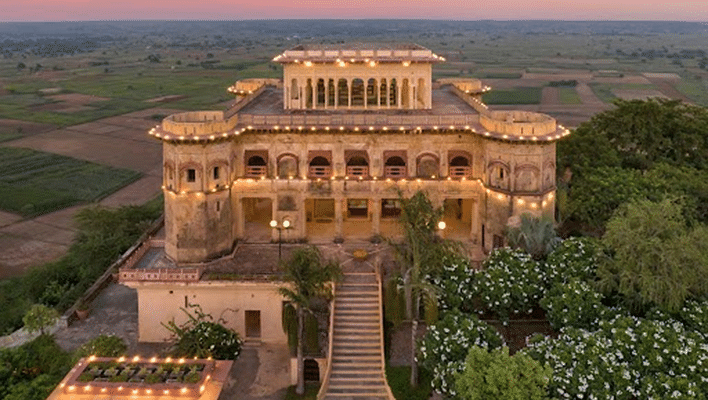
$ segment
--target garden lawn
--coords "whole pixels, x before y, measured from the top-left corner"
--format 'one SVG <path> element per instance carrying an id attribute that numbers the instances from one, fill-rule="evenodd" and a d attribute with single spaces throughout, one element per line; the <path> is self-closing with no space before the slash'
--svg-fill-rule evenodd
<path id="1" fill-rule="evenodd" d="M 75 204 L 96 201 L 114 192 L 120 188 L 136 180 L 142 175 L 138 172 L 105 166 L 64 156 L 27 149 L 1 147 L 0 152 L 0 209 L 20 214 L 26 217 L 31 217 L 65 208 Z"/>
<path id="2" fill-rule="evenodd" d="M 518 87 L 511 90 L 493 90 L 483 95 L 482 100 L 483 98 L 484 103 L 492 105 L 495 104 L 499 105 L 508 104 L 540 104 L 542 96 L 541 91 L 543 90 L 538 87 Z"/>
<path id="3" fill-rule="evenodd" d="M 572 104 L 570 105 L 578 104 L 582 104 L 582 101 L 580 97 L 576 92 L 575 88 L 561 87 L 559 90 L 559 96 L 561 104 Z"/>

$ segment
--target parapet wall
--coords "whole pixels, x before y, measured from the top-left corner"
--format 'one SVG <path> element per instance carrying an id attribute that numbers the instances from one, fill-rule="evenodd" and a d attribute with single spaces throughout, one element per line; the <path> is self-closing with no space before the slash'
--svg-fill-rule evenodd
<path id="1" fill-rule="evenodd" d="M 479 92 L 483 91 L 483 87 L 482 83 L 479 79 L 463 78 L 445 78 L 441 79 L 438 79 L 435 81 L 441 85 L 445 85 L 449 84 L 452 85 L 461 91 L 466 93 L 475 92 Z"/>
<path id="2" fill-rule="evenodd" d="M 556 120 L 546 115 L 532 112 L 518 111 L 494 111 L 489 113 L 480 115 L 480 122 L 487 130 L 501 134 L 519 136 L 541 136 L 555 133 L 557 128 Z"/>
<path id="3" fill-rule="evenodd" d="M 178 136 L 182 136 L 193 135 L 193 136 L 214 134 L 225 132 L 233 128 L 233 122 L 230 120 L 224 120 L 224 111 L 199 111 L 195 112 L 188 112 L 175 114 L 167 117 L 163 120 L 162 125 L 163 130 Z"/>

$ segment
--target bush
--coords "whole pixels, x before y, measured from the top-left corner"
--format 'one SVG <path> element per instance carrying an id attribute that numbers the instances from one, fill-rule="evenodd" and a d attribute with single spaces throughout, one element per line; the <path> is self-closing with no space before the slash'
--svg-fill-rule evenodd
<path id="1" fill-rule="evenodd" d="M 49 327 L 55 323 L 59 317 L 59 315 L 57 311 L 42 304 L 34 304 L 22 319 L 26 329 L 30 332 L 40 331 L 42 335 L 45 333 L 45 329 Z"/>
<path id="2" fill-rule="evenodd" d="M 704 335 L 686 330 L 683 324 L 674 320 L 659 321 L 622 316 L 609 321 L 600 321 L 598 331 L 589 331 L 573 328 L 562 328 L 558 339 L 542 338 L 533 338 L 531 346 L 524 351 L 542 364 L 553 368 L 553 375 L 549 388 L 549 395 L 554 399 L 569 399 L 584 398 L 591 394 L 595 399 L 664 399 L 669 398 L 692 399 L 705 399 L 708 394 L 708 378 L 705 374 L 705 369 L 708 364 L 708 347 Z"/>
<path id="3" fill-rule="evenodd" d="M 0 349 L 0 399 L 27 400 L 44 400 L 54 388 L 72 367 L 69 355 L 60 348 L 50 335 L 42 335 L 37 338 L 19 347 L 10 349 Z"/>
<path id="4" fill-rule="evenodd" d="M 555 330 L 564 327 L 572 327 L 586 329 L 596 329 L 600 320 L 605 319 L 610 319 L 614 313 L 602 303 L 603 296 L 583 281 L 575 279 L 565 284 L 559 283 L 552 287 L 540 303 L 546 313 L 547 319 Z"/>
<path id="5" fill-rule="evenodd" d="M 559 283 L 566 283 L 573 279 L 577 279 L 588 282 L 594 280 L 597 267 L 597 260 L 598 240 L 590 237 L 572 237 L 562 241 L 551 254 L 547 257 L 545 266 L 547 279 L 549 286 Z"/>
<path id="6" fill-rule="evenodd" d="M 514 356 L 509 356 L 509 350 L 506 346 L 499 349 L 488 350 L 480 347 L 471 347 L 465 361 L 464 370 L 456 375 L 455 379 L 458 395 L 461 399 L 472 400 L 502 399 L 507 400 L 538 400 L 545 399 L 546 391 L 551 375 L 551 367 L 543 367 L 529 356 L 519 352 Z"/>
<path id="7" fill-rule="evenodd" d="M 76 358 L 87 357 L 94 355 L 98 357 L 118 357 L 125 354 L 127 350 L 127 346 L 122 338 L 112 335 L 101 335 L 84 344 L 76 350 L 75 355 Z"/>
<path id="8" fill-rule="evenodd" d="M 454 386 L 454 374 L 463 370 L 464 361 L 471 346 L 476 346 L 488 349 L 500 347 L 503 343 L 503 339 L 495 329 L 473 315 L 462 314 L 459 310 L 454 310 L 444 314 L 442 318 L 434 325 L 429 327 L 425 335 L 419 343 L 419 354 L 417 358 L 423 367 L 433 374 L 432 385 L 435 390 L 445 395 L 454 396 L 456 392 Z"/>
<path id="9" fill-rule="evenodd" d="M 483 269 L 475 273 L 474 291 L 480 295 L 480 299 L 487 309 L 497 314 L 500 319 L 506 323 L 512 314 L 531 313 L 537 307 L 540 300 L 544 295 L 546 284 L 546 277 L 541 265 L 524 252 L 507 248 L 495 249 L 483 265 Z"/>
<path id="10" fill-rule="evenodd" d="M 187 310 L 182 309 L 190 319 L 184 324 L 180 326 L 173 321 L 163 324 L 178 339 L 171 351 L 174 357 L 191 357 L 206 358 L 210 357 L 220 360 L 235 360 L 241 352 L 242 342 L 237 332 L 227 328 L 220 324 L 212 321 L 212 316 L 201 311 L 201 307 L 197 305 L 195 309 L 195 316 L 191 315 Z M 218 322 L 225 323 L 222 319 Z"/>
<path id="11" fill-rule="evenodd" d="M 438 305 L 441 311 L 456 309 L 468 313 L 473 312 L 473 301 L 477 294 L 474 287 L 474 283 L 475 275 L 468 259 L 447 259 L 443 261 L 443 267 L 428 277 L 428 281 L 437 288 Z"/>
<path id="12" fill-rule="evenodd" d="M 432 392 L 432 388 L 431 384 L 432 378 L 431 374 L 425 369 L 419 369 L 419 381 L 417 387 L 411 387 L 410 382 L 410 366 L 386 366 L 386 374 L 387 382 L 395 399 L 418 400 L 428 400 L 431 396 Z"/>

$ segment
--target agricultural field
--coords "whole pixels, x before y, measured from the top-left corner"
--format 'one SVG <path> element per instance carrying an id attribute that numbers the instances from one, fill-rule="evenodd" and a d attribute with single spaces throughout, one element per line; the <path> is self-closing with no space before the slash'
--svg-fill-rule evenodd
<path id="1" fill-rule="evenodd" d="M 75 204 L 93 202 L 138 179 L 142 174 L 132 171 L 104 166 L 59 155 L 20 148 L 0 147 L 0 209 L 30 217 L 61 209 Z"/>
<path id="2" fill-rule="evenodd" d="M 520 104 L 524 105 L 529 104 L 539 104 L 541 101 L 541 88 L 537 87 L 518 87 L 511 90 L 493 90 L 484 94 L 482 98 L 485 103 L 491 105 L 499 105 Z"/>

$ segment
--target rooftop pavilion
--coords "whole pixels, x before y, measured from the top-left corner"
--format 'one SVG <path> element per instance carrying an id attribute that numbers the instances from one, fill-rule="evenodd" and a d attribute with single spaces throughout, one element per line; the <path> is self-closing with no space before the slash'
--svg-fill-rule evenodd
<path id="1" fill-rule="evenodd" d="M 388 62 L 395 63 L 406 62 L 423 62 L 427 63 L 444 62 L 444 58 L 435 54 L 430 50 L 417 44 L 409 43 L 392 44 L 386 43 L 352 43 L 348 44 L 304 44 L 296 46 L 275 57 L 273 61 L 283 64 L 304 62 L 321 63 L 371 63 Z"/>

